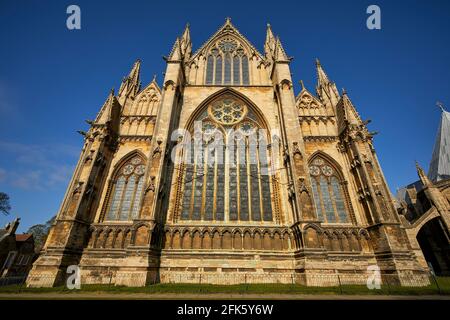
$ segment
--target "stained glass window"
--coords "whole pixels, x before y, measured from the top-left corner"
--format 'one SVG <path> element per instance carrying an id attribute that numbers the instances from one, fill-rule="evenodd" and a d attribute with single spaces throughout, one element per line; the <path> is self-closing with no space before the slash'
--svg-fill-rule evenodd
<path id="1" fill-rule="evenodd" d="M 144 179 L 139 179 L 137 185 L 137 190 L 136 188 L 135 196 L 132 208 L 132 213 L 131 217 L 134 219 L 138 218 L 139 211 L 141 198 L 142 193 L 143 189 L 143 185 Z"/>
<path id="2" fill-rule="evenodd" d="M 260 144 L 258 149 L 259 153 L 259 160 L 261 180 L 260 179 L 263 210 L 263 221 L 272 221 L 272 213 L 270 185 L 269 164 L 267 158 L 267 143 L 264 137 L 260 140 Z"/>
<path id="3" fill-rule="evenodd" d="M 240 79 L 240 57 L 236 55 L 236 56 L 233 57 L 233 84 L 240 84 L 241 80 Z"/>
<path id="4" fill-rule="evenodd" d="M 205 220 L 213 220 L 213 212 L 214 198 L 215 178 L 214 174 L 215 168 L 215 156 L 214 152 L 207 152 L 206 167 L 206 175 L 204 180 L 206 184 L 205 197 L 205 203 L 204 214 Z"/>
<path id="5" fill-rule="evenodd" d="M 215 84 L 222 84 L 222 58 L 221 56 L 217 56 L 216 58 L 215 73 Z"/>
<path id="6" fill-rule="evenodd" d="M 311 179 L 313 195 L 315 201 L 316 207 L 317 216 L 320 221 L 323 221 L 324 217 L 322 211 L 322 203 L 319 194 L 316 179 L 312 178 L 314 179 Z"/>
<path id="7" fill-rule="evenodd" d="M 114 193 L 107 218 L 107 220 L 116 220 L 118 216 L 118 213 L 125 184 L 126 180 L 124 176 L 120 176 L 117 180 L 114 190 Z"/>
<path id="8" fill-rule="evenodd" d="M 227 95 L 211 103 L 207 113 L 203 113 L 199 120 L 203 121 L 203 148 L 207 151 L 199 154 L 204 156 L 194 156 L 192 165 L 186 164 L 184 175 L 184 186 L 181 213 L 181 220 L 189 220 L 220 221 L 224 220 L 235 221 L 272 221 L 272 201 L 270 184 L 271 178 L 268 174 L 268 156 L 267 143 L 258 140 L 258 126 L 255 120 L 246 116 L 251 114 L 245 104 L 231 96 Z M 214 132 L 220 132 L 224 139 L 211 152 L 210 148 L 215 139 L 205 139 L 205 136 L 214 136 Z M 194 169 L 188 170 L 191 165 Z"/>
<path id="9" fill-rule="evenodd" d="M 112 196 L 109 202 L 106 217 L 106 221 L 131 221 L 139 216 L 140 204 L 142 198 L 145 168 L 144 162 L 140 156 L 135 156 L 118 169 L 118 170 L 115 174 L 115 183 L 113 182 L 111 186 Z"/>
<path id="10" fill-rule="evenodd" d="M 247 162 L 247 153 L 245 140 L 242 137 L 236 141 L 238 157 L 239 177 L 239 184 L 240 206 L 240 220 L 249 220 L 249 216 L 248 193 L 248 185 Z"/>
<path id="11" fill-rule="evenodd" d="M 224 79 L 224 83 L 226 84 L 230 84 L 231 82 L 231 57 L 229 53 L 228 52 L 225 56 L 225 62 Z"/>
<path id="12" fill-rule="evenodd" d="M 229 193 L 230 191 L 229 200 L 229 214 L 230 220 L 237 220 L 238 218 L 238 200 L 237 196 L 238 180 L 236 166 L 231 165 L 228 169 L 229 169 Z M 241 200 L 242 198 L 242 192 L 240 192 Z"/>
<path id="13" fill-rule="evenodd" d="M 333 176 L 332 178 L 331 176 L 331 182 L 333 193 L 334 198 L 338 215 L 339 219 L 340 222 L 344 223 L 348 222 L 348 219 L 342 194 L 341 189 L 339 182 L 337 178 Z"/>
<path id="14" fill-rule="evenodd" d="M 309 170 L 311 178 L 312 190 L 315 203 L 317 216 L 320 221 L 331 223 L 348 223 L 348 218 L 347 211 L 341 185 L 334 169 L 324 160 L 317 157 L 309 167 Z"/>
<path id="15" fill-rule="evenodd" d="M 192 191 L 194 171 L 194 143 L 189 143 L 186 148 L 187 152 L 185 156 L 186 162 L 184 166 L 185 170 L 184 189 L 183 202 L 182 219 L 189 219 L 191 199 L 192 199 Z"/>
<path id="16" fill-rule="evenodd" d="M 222 85 L 220 84 L 228 85 L 232 84 L 237 85 L 249 85 L 249 62 L 248 58 L 245 54 L 243 48 L 239 46 L 234 40 L 226 39 L 218 42 L 217 46 L 212 48 L 207 58 L 205 83 L 208 84 Z"/>
<path id="17" fill-rule="evenodd" d="M 246 56 L 244 56 L 246 55 L 242 56 L 242 81 L 244 85 L 248 85 L 249 83 L 249 71 L 248 60 Z"/>
<path id="18" fill-rule="evenodd" d="M 325 213 L 327 220 L 327 222 L 336 222 L 336 218 L 332 203 L 327 181 L 324 176 L 321 176 L 319 181 L 323 204 L 324 204 Z"/>
<path id="19" fill-rule="evenodd" d="M 224 220 L 224 216 L 225 210 L 224 206 L 225 196 L 225 167 L 224 162 L 222 157 L 222 160 L 218 161 L 217 168 L 216 177 L 217 175 L 217 187 L 216 200 L 216 220 L 220 220 L 218 221 Z M 226 148 L 224 144 L 222 147 L 222 154 L 221 156 L 225 157 L 226 152 Z"/>
<path id="20" fill-rule="evenodd" d="M 209 55 L 207 61 L 206 84 L 213 84 L 213 75 L 214 61 L 214 57 L 211 55 Z"/>
<path id="21" fill-rule="evenodd" d="M 203 197 L 203 188 L 205 176 L 204 171 L 204 164 L 203 159 L 204 149 L 206 144 L 205 143 L 196 145 L 195 156 L 194 192 L 193 206 L 192 219 L 195 220 L 201 220 L 201 213 Z"/>
<path id="22" fill-rule="evenodd" d="M 247 137 L 248 144 L 247 142 L 250 163 L 249 166 L 251 189 L 251 204 L 252 220 L 257 221 L 261 220 L 260 196 L 260 192 L 259 187 L 260 178 L 258 174 L 258 170 L 257 145 L 257 141 L 251 137 Z"/>
<path id="23" fill-rule="evenodd" d="M 120 220 L 123 221 L 127 221 L 129 217 L 131 205 L 131 203 L 135 190 L 136 186 L 135 177 L 133 174 L 128 180 L 123 200 L 122 205 L 120 216 Z"/>

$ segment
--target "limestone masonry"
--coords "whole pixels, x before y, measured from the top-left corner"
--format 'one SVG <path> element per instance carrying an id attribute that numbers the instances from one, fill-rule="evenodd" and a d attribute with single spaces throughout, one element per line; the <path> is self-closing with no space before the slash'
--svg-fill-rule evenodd
<path id="1" fill-rule="evenodd" d="M 420 228 L 399 215 L 378 161 L 370 132 L 346 93 L 338 91 L 317 59 L 317 85 L 314 93 L 303 87 L 300 93 L 294 94 L 290 68 L 291 59 L 284 50 L 281 42 L 268 25 L 264 53 L 260 53 L 227 19 L 224 25 L 194 53 L 192 49 L 189 25 L 177 40 L 166 59 L 167 67 L 161 88 L 154 80 L 142 89 L 140 79 L 140 60 L 136 61 L 117 93 L 111 92 L 87 131 L 78 163 L 46 243 L 27 280 L 28 286 L 55 286 L 65 282 L 68 265 L 80 265 L 82 283 L 111 283 L 119 285 L 144 285 L 157 282 L 243 283 L 276 282 L 312 285 L 333 285 L 336 273 L 341 275 L 340 281 L 366 283 L 368 266 L 378 266 L 383 274 L 403 285 L 411 285 L 411 279 L 427 284 L 429 269 L 415 237 Z M 420 224 L 438 215 L 449 232 L 449 200 L 418 168 L 431 202 L 430 212 L 423 215 Z M 213 142 L 220 144 L 214 151 L 196 152 L 195 144 L 205 147 Z M 197 124 L 204 137 L 195 143 L 195 128 Z M 185 129 L 185 133 L 173 138 L 175 129 Z"/>

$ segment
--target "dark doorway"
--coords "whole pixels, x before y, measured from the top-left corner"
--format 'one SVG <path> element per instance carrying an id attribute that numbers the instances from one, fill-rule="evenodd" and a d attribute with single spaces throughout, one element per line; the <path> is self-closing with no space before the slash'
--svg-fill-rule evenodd
<path id="1" fill-rule="evenodd" d="M 450 276 L 450 238 L 439 216 L 427 222 L 420 230 L 417 235 L 417 239 L 427 262 L 431 264 L 436 275 L 445 276 Z"/>

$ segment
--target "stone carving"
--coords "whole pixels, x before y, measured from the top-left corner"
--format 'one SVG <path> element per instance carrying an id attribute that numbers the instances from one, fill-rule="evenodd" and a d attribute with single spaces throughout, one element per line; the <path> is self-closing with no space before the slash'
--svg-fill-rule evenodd
<path id="1" fill-rule="evenodd" d="M 150 179 L 150 181 L 146 189 L 146 193 L 150 191 L 154 193 L 156 189 L 154 181 L 156 177 L 155 176 L 151 176 Z"/>
<path id="2" fill-rule="evenodd" d="M 302 154 L 299 147 L 298 142 L 293 142 L 293 152 L 292 150 L 294 157 L 300 157 L 301 159 L 302 155 Z"/>

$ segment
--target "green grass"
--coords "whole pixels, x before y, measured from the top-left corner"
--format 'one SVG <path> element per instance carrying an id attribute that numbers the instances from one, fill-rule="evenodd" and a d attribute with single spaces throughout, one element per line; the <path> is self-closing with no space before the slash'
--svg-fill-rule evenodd
<path id="1" fill-rule="evenodd" d="M 308 287 L 299 285 L 283 284 L 250 284 L 228 285 L 190 284 L 156 284 L 143 287 L 134 287 L 99 285 L 82 285 L 81 290 L 70 290 L 65 287 L 43 288 L 26 288 L 25 286 L 15 285 L 0 287 L 0 293 L 59 293 L 63 294 L 80 293 L 146 293 L 150 294 L 161 293 L 184 294 L 209 294 L 213 293 L 254 294 L 324 294 L 333 295 L 337 294 L 390 295 L 418 295 L 441 294 L 450 295 L 450 277 L 441 277 L 437 279 L 440 291 L 434 283 L 426 287 L 410 287 L 392 286 L 383 285 L 380 290 L 369 290 L 365 285 L 344 285 L 340 287 Z"/>

